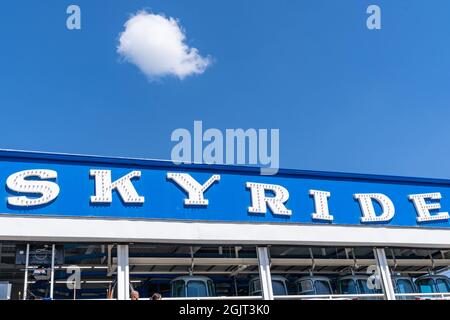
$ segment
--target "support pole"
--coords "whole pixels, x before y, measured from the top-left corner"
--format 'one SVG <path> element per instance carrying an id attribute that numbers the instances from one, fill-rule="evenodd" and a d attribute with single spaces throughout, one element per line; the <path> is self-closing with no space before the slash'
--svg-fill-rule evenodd
<path id="1" fill-rule="evenodd" d="M 29 243 L 27 243 L 26 248 L 25 268 L 24 279 L 23 300 L 27 300 L 28 281 L 28 276 L 29 258 L 29 253 L 30 247 Z"/>
<path id="2" fill-rule="evenodd" d="M 263 300 L 274 300 L 272 285 L 270 269 L 270 261 L 268 251 L 268 247 L 257 247 L 258 267 L 259 268 L 260 282 Z"/>
<path id="3" fill-rule="evenodd" d="M 53 300 L 54 294 L 54 282 L 55 264 L 55 244 L 52 244 L 52 248 L 51 265 L 51 271 L 50 288 L 50 299 Z"/>
<path id="4" fill-rule="evenodd" d="M 117 245 L 117 296 L 118 300 L 129 300 L 130 296 L 129 287 L 129 249 L 128 245 Z"/>
<path id="5" fill-rule="evenodd" d="M 385 252 L 384 248 L 375 248 L 374 253 L 377 264 L 378 269 L 385 300 L 396 300 L 396 298 L 392 280 Z"/>

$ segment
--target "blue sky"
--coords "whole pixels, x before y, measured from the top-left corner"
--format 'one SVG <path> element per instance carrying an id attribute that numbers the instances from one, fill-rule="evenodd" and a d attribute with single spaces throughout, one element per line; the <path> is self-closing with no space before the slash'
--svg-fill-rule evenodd
<path id="1" fill-rule="evenodd" d="M 287 168 L 373 173 L 450 178 L 450 89 L 450 19 L 450 2 L 417 0 L 404 1 L 364 0 L 239 1 L 235 0 L 147 1 L 54 0 L 30 1 L 19 0 L 2 3 L 0 14 L 0 38 L 2 42 L 0 65 L 0 106 L 3 116 L 0 128 L 0 148 L 168 159 L 174 143 L 170 141 L 171 132 L 177 128 L 192 128 L 194 120 L 202 120 L 205 128 L 280 128 L 280 165 Z M 204 73 L 181 80 L 173 77 L 150 81 L 134 65 L 122 61 L 116 51 L 119 35 L 129 16 L 143 9 L 177 18 L 186 31 L 187 43 L 215 61 Z M 80 6 L 82 11 L 82 31 L 66 30 L 66 7 L 72 3 Z M 378 4 L 382 11 L 382 30 L 371 31 L 366 28 L 366 9 L 369 4 Z"/>

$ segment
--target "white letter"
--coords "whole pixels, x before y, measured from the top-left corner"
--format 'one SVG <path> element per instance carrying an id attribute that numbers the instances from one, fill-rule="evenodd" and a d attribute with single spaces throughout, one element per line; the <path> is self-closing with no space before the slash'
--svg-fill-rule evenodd
<path id="1" fill-rule="evenodd" d="M 376 193 L 374 194 L 354 194 L 354 198 L 358 200 L 362 211 L 362 215 L 361 222 L 387 222 L 391 220 L 394 216 L 395 210 L 394 206 L 392 202 L 387 196 L 383 194 Z M 372 201 L 373 200 L 377 201 L 380 205 L 382 209 L 382 214 L 378 216 L 376 215 Z"/>
<path id="2" fill-rule="evenodd" d="M 259 131 L 259 160 L 262 165 L 269 165 L 269 168 L 264 167 L 260 169 L 261 175 L 274 175 L 278 173 L 279 167 L 279 129 L 270 129 L 271 138 L 270 147 L 271 149 L 270 156 L 268 155 L 267 132 L 266 128 Z"/>
<path id="3" fill-rule="evenodd" d="M 315 211 L 313 214 L 312 212 L 312 218 L 315 219 L 320 220 L 333 221 L 334 217 L 329 213 L 328 203 L 328 199 L 331 195 L 330 192 L 325 191 L 313 190 L 309 190 L 309 194 L 314 197 Z"/>
<path id="4" fill-rule="evenodd" d="M 68 5 L 66 12 L 68 14 L 72 14 L 67 18 L 66 23 L 66 25 L 67 29 L 72 30 L 76 29 L 79 30 L 81 29 L 81 10 L 79 6 L 75 5 L 70 5 L 69 7 Z"/>
<path id="5" fill-rule="evenodd" d="M 66 283 L 69 290 L 77 289 L 77 290 L 81 289 L 81 268 L 75 265 L 71 265 L 66 269 L 66 273 L 70 273 L 71 275 L 67 278 Z"/>
<path id="6" fill-rule="evenodd" d="M 251 189 L 252 206 L 248 208 L 248 213 L 261 213 L 265 214 L 267 211 L 267 204 L 274 215 L 285 215 L 289 216 L 293 213 L 285 207 L 284 204 L 289 198 L 289 193 L 287 189 L 283 187 L 278 185 L 266 184 L 255 183 L 251 182 L 247 182 L 246 187 Z M 270 191 L 274 193 L 274 197 L 266 197 L 265 191 Z"/>
<path id="7" fill-rule="evenodd" d="M 257 150 L 258 144 L 257 137 L 257 133 L 255 129 L 249 129 L 245 131 L 242 129 L 226 129 L 226 164 L 234 164 L 235 138 L 237 142 L 236 146 L 237 154 L 237 160 L 236 164 L 246 164 L 246 139 L 248 139 L 248 145 L 249 149 L 248 156 L 249 161 L 248 164 L 257 164 L 257 156 L 258 158 Z"/>
<path id="8" fill-rule="evenodd" d="M 213 141 L 208 144 L 205 148 L 203 152 L 203 159 L 204 163 L 209 164 L 223 164 L 223 137 L 221 131 L 217 129 L 207 129 L 204 134 L 204 141 Z"/>
<path id="9" fill-rule="evenodd" d="M 23 207 L 35 206 L 47 204 L 54 200 L 58 195 L 60 190 L 59 186 L 55 182 L 47 181 L 26 180 L 26 178 L 33 177 L 37 177 L 41 179 L 57 179 L 57 172 L 52 170 L 46 170 L 38 169 L 36 170 L 29 170 L 23 171 L 10 175 L 7 179 L 6 183 L 8 188 L 14 192 L 34 194 L 40 194 L 40 198 L 32 198 L 24 196 L 14 197 L 8 197 L 7 202 L 9 205 Z"/>
<path id="10" fill-rule="evenodd" d="M 438 200 L 442 198 L 441 193 L 430 193 L 426 194 L 414 194 L 408 196 L 409 200 L 413 201 L 417 214 L 417 221 L 422 222 L 438 220 L 447 220 L 450 218 L 448 212 L 438 212 L 437 214 L 431 215 L 430 210 L 437 210 L 441 208 L 440 203 L 427 203 L 424 199 Z"/>
<path id="11" fill-rule="evenodd" d="M 179 141 L 179 143 L 175 145 L 172 149 L 171 156 L 171 160 L 176 164 L 184 163 L 187 164 L 191 163 L 192 159 L 191 158 L 191 136 L 189 131 L 185 129 L 180 128 L 173 131 L 171 137 L 171 141 Z M 179 140 L 182 139 L 182 141 Z"/>
<path id="12" fill-rule="evenodd" d="M 379 6 L 377 5 L 371 5 L 367 8 L 366 12 L 367 14 L 371 14 L 367 19 L 366 24 L 368 29 L 370 30 L 377 29 L 381 29 L 381 10 Z"/>
<path id="13" fill-rule="evenodd" d="M 141 175 L 141 171 L 133 171 L 129 173 L 121 178 L 111 183 L 111 170 L 96 170 L 90 169 L 90 176 L 95 176 L 95 196 L 91 196 L 91 203 L 112 203 L 112 192 L 115 188 L 119 194 L 123 202 L 127 204 L 140 204 L 144 203 L 144 197 L 139 196 L 132 183 L 131 184 L 131 179 L 137 177 L 138 179 Z"/>
<path id="14" fill-rule="evenodd" d="M 202 154 L 203 146 L 203 128 L 202 121 L 194 121 L 194 138 L 193 136 L 194 142 L 194 162 L 197 163 L 201 163 L 203 162 L 202 158 L 203 152 Z"/>
<path id="15" fill-rule="evenodd" d="M 194 179 L 188 174 L 182 173 L 167 173 L 167 179 L 174 181 L 187 192 L 189 197 L 183 201 L 185 205 L 203 205 L 207 206 L 209 203 L 207 199 L 204 199 L 204 192 L 215 182 L 220 180 L 220 175 L 214 175 L 209 178 L 202 186 Z"/>

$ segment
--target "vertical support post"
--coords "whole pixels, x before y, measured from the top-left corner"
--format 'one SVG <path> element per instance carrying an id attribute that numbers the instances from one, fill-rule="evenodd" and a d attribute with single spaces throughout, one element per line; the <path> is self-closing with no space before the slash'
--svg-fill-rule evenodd
<path id="1" fill-rule="evenodd" d="M 378 269 L 385 300 L 396 300 L 396 298 L 392 280 L 385 252 L 384 248 L 374 248 L 374 253 L 377 264 Z"/>
<path id="2" fill-rule="evenodd" d="M 129 249 L 128 245 L 117 245 L 117 296 L 119 300 L 129 300 L 130 296 L 129 287 Z"/>
<path id="3" fill-rule="evenodd" d="M 54 282 L 55 264 L 55 244 L 52 244 L 52 248 L 51 265 L 51 271 L 50 288 L 50 299 L 53 300 L 54 294 Z"/>
<path id="4" fill-rule="evenodd" d="M 29 253 L 30 247 L 29 243 L 27 243 L 26 248 L 25 268 L 24 277 L 24 283 L 23 296 L 23 300 L 27 300 L 28 281 L 28 276 L 29 258 Z"/>
<path id="5" fill-rule="evenodd" d="M 268 251 L 268 247 L 257 247 L 258 267 L 259 268 L 260 282 L 263 300 L 274 300 L 272 285 L 270 269 L 270 261 Z"/>

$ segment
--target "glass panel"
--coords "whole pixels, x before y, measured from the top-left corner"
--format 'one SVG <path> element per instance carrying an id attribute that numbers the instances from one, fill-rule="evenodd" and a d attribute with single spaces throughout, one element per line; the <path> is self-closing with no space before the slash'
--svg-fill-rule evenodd
<path id="1" fill-rule="evenodd" d="M 314 294 L 314 292 L 311 280 L 302 280 L 298 285 L 299 294 L 304 295 Z"/>
<path id="2" fill-rule="evenodd" d="M 343 280 L 339 281 L 339 286 L 341 295 L 342 294 L 358 294 L 355 281 L 352 279 L 346 279 L 348 280 Z"/>
<path id="3" fill-rule="evenodd" d="M 414 287 L 411 281 L 406 279 L 398 279 L 396 282 L 396 293 L 413 293 L 415 292 Z"/>
<path id="4" fill-rule="evenodd" d="M 253 284 L 255 293 L 256 292 L 260 292 L 261 290 L 261 284 L 259 280 L 258 281 L 254 281 Z"/>
<path id="5" fill-rule="evenodd" d="M 366 279 L 359 279 L 357 280 L 358 286 L 358 288 L 361 294 L 373 294 L 377 292 L 373 289 L 369 289 L 368 284 Z"/>
<path id="6" fill-rule="evenodd" d="M 187 296 L 190 297 L 204 297 L 208 296 L 207 290 L 206 283 L 202 281 L 188 281 L 187 286 Z"/>
<path id="7" fill-rule="evenodd" d="M 416 282 L 420 293 L 431 293 L 435 292 L 433 281 L 432 279 L 422 279 Z"/>
<path id="8" fill-rule="evenodd" d="M 331 291 L 330 285 L 328 281 L 321 280 L 317 280 L 316 282 L 315 280 L 314 286 L 317 294 L 321 295 L 322 294 L 329 294 L 333 293 Z"/>
<path id="9" fill-rule="evenodd" d="M 283 281 L 272 281 L 272 286 L 273 294 L 276 295 L 285 295 L 287 294 L 285 285 Z"/>
<path id="10" fill-rule="evenodd" d="M 251 283 L 251 294 L 256 295 L 262 294 L 261 293 L 261 285 L 259 280 L 253 280 Z"/>
<path id="11" fill-rule="evenodd" d="M 449 293 L 450 291 L 450 286 L 448 280 L 444 279 L 437 279 L 436 282 L 436 286 L 439 292 L 442 293 Z"/>
<path id="12" fill-rule="evenodd" d="M 215 288 L 213 282 L 210 280 L 208 280 L 207 283 L 208 283 L 208 287 L 209 295 L 211 296 L 215 296 Z"/>
<path id="13" fill-rule="evenodd" d="M 172 283 L 172 296 L 175 297 L 185 297 L 185 288 L 184 281 L 179 280 Z"/>

